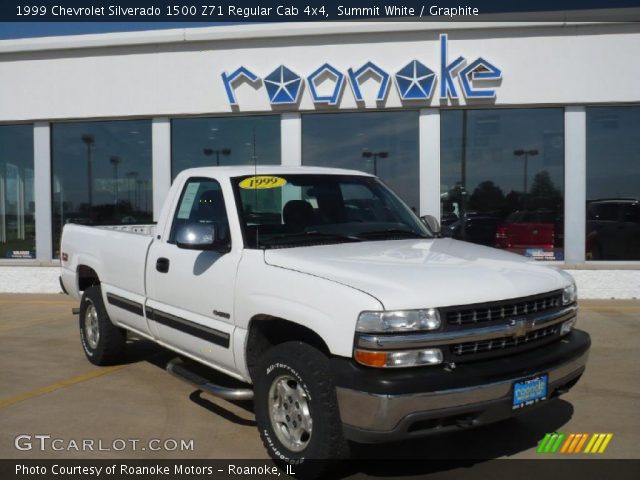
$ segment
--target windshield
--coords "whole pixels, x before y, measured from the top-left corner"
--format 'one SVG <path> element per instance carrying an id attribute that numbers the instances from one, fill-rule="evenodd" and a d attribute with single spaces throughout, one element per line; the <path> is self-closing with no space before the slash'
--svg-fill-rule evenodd
<path id="1" fill-rule="evenodd" d="M 239 207 L 240 221 L 248 248 L 283 248 L 330 243 L 416 238 L 431 238 L 429 231 L 416 215 L 393 193 L 376 178 L 353 175 L 297 174 L 293 175 L 267 175 L 233 177 L 232 182 Z"/>

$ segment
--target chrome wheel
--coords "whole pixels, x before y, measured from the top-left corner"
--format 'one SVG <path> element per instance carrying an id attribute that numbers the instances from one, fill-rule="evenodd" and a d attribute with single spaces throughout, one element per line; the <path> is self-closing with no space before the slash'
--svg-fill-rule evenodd
<path id="1" fill-rule="evenodd" d="M 88 305 L 85 312 L 84 327 L 86 340 L 90 348 L 94 351 L 98 346 L 100 336 L 98 318 L 98 314 L 95 305 L 89 300 L 87 300 Z"/>
<path id="2" fill-rule="evenodd" d="M 289 375 L 282 375 L 274 379 L 269 390 L 268 406 L 271 423 L 277 437 L 286 448 L 294 452 L 300 452 L 306 448 L 311 438 L 312 430 L 312 419 L 309 407 L 307 394 L 297 380 Z"/>

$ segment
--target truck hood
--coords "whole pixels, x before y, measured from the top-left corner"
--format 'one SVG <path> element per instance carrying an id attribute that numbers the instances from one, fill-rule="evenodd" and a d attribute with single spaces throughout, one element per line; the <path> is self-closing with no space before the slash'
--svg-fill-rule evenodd
<path id="1" fill-rule="evenodd" d="M 374 296 L 383 304 L 385 309 L 406 309 L 460 305 L 515 298 L 558 290 L 569 284 L 566 275 L 555 268 L 534 263 L 529 259 L 496 249 L 459 241 L 448 238 L 444 239 L 377 241 L 265 250 L 265 262 L 270 265 L 320 277 L 346 285 Z"/>

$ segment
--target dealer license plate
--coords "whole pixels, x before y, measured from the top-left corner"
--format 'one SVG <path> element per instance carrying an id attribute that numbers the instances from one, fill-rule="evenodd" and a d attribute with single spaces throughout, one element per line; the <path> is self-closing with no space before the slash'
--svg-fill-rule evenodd
<path id="1" fill-rule="evenodd" d="M 512 408 L 517 409 L 532 405 L 547 398 L 548 386 L 548 375 L 544 374 L 533 378 L 517 382 L 514 383 Z"/>

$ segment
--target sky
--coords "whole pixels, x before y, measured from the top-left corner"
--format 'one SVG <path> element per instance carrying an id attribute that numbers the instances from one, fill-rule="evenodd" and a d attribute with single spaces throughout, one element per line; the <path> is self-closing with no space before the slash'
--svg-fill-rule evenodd
<path id="1" fill-rule="evenodd" d="M 0 40 L 10 39 L 65 35 L 76 35 L 98 33 L 135 31 L 180 28 L 201 27 L 223 25 L 219 22 L 0 22 Z"/>

